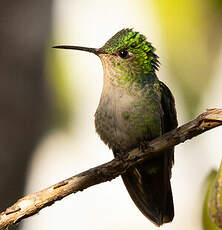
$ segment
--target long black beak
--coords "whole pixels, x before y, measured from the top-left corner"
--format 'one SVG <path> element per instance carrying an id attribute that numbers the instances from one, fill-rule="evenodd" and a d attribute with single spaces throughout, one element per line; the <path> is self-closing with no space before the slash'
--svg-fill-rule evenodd
<path id="1" fill-rule="evenodd" d="M 51 48 L 64 49 L 68 49 L 77 50 L 84 51 L 96 54 L 97 55 L 101 53 L 102 53 L 100 49 L 95 48 L 91 48 L 78 46 L 62 45 L 58 45 L 60 46 L 54 46 Z"/>

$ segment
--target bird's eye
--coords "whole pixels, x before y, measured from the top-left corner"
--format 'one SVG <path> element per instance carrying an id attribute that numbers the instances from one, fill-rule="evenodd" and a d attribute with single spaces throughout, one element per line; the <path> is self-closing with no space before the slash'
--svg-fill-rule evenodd
<path id="1" fill-rule="evenodd" d="M 120 50 L 118 54 L 121 58 L 125 59 L 129 57 L 130 57 L 129 52 L 126 50 L 121 50 L 121 52 Z"/>

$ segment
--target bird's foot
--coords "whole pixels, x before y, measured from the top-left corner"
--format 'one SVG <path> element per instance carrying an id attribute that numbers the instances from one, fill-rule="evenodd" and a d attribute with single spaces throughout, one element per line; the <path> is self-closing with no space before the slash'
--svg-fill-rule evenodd
<path id="1" fill-rule="evenodd" d="M 115 158 L 117 158 L 119 160 L 123 160 L 124 157 L 123 156 L 125 155 L 120 152 L 115 152 Z"/>
<path id="2" fill-rule="evenodd" d="M 142 141 L 140 144 L 139 149 L 143 152 L 145 152 L 148 148 L 148 146 L 146 141 Z"/>

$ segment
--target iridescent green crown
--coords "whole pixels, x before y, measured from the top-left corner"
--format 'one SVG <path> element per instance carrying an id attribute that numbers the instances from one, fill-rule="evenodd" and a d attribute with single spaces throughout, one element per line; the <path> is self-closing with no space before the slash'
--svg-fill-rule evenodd
<path id="1" fill-rule="evenodd" d="M 154 72 L 159 66 L 158 56 L 153 52 L 155 52 L 155 48 L 151 45 L 151 43 L 146 40 L 146 37 L 138 32 L 136 32 L 131 29 L 127 28 L 128 29 L 123 29 L 115 34 L 111 39 L 109 39 L 101 49 L 108 53 L 115 53 L 121 50 L 127 50 L 137 56 L 137 58 L 145 59 L 146 61 L 142 64 L 146 64 L 150 65 L 151 68 Z"/>

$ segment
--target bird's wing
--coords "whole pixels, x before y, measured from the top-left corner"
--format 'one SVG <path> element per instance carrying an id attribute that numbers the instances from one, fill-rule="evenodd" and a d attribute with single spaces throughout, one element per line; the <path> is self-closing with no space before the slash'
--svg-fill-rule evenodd
<path id="1" fill-rule="evenodd" d="M 163 133 L 169 132 L 170 131 L 178 126 L 176 111 L 175 106 L 175 101 L 173 96 L 171 92 L 167 86 L 164 83 L 160 81 L 161 97 L 161 103 L 164 114 L 163 113 L 162 123 L 162 127 Z M 171 171 L 172 164 L 174 161 L 174 153 L 173 148 L 171 151 L 172 153 L 170 157 L 169 158 L 169 170 Z"/>
<path id="2" fill-rule="evenodd" d="M 162 82 L 160 82 L 161 94 L 161 102 L 164 113 L 163 118 L 163 129 L 164 133 L 169 131 L 177 127 L 178 124 L 177 119 L 176 113 L 175 104 L 174 98 L 171 92 L 167 86 Z"/>

